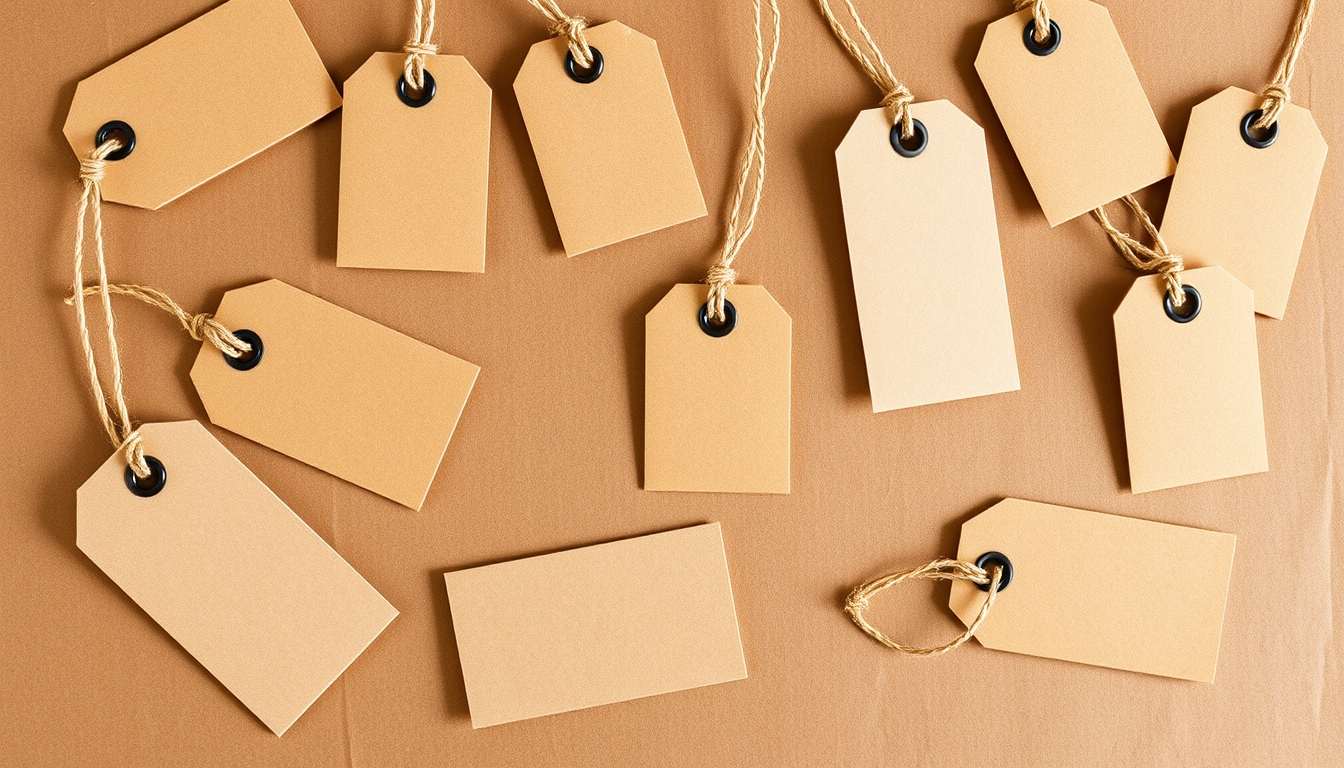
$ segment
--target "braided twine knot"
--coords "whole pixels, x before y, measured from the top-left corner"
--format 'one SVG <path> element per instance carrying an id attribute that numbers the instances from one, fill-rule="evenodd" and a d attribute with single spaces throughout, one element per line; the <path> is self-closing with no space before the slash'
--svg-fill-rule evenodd
<path id="1" fill-rule="evenodd" d="M 725 321 L 724 305 L 728 288 L 734 284 L 738 275 L 737 271 L 722 263 L 716 263 L 709 268 L 705 281 L 709 285 L 708 300 L 710 320 L 719 325 Z"/>

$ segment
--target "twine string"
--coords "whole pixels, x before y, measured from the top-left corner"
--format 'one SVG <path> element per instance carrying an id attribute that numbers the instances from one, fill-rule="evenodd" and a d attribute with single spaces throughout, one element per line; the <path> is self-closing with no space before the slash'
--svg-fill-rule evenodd
<path id="1" fill-rule="evenodd" d="M 1039 44 L 1043 44 L 1050 38 L 1050 16 L 1045 0 L 1014 0 L 1014 9 L 1018 11 L 1030 8 L 1032 12 L 1034 27 L 1033 39 Z"/>
<path id="2" fill-rule="evenodd" d="M 868 29 L 859 16 L 852 0 L 844 0 L 845 7 L 863 41 L 862 45 L 848 31 L 833 11 L 828 0 L 818 0 L 820 10 L 839 41 L 883 94 L 881 105 L 891 111 L 894 123 L 901 125 L 901 137 L 908 139 L 913 136 L 913 120 L 908 108 L 913 101 L 912 93 L 896 78 Z"/>
<path id="3" fill-rule="evenodd" d="M 857 626 L 874 639 L 886 646 L 902 653 L 919 657 L 936 656 L 955 650 L 972 637 L 987 617 L 996 599 L 1003 570 L 1002 566 L 994 566 L 990 572 L 969 562 L 950 559 L 938 559 L 919 567 L 873 579 L 855 588 L 846 599 L 845 610 Z M 913 579 L 948 580 L 960 580 L 989 586 L 987 597 L 974 619 L 957 638 L 940 646 L 925 648 L 907 646 L 891 638 L 867 620 L 865 613 L 874 598 L 883 591 L 904 581 Z"/>
<path id="4" fill-rule="evenodd" d="M 1272 80 L 1262 90 L 1261 117 L 1251 126 L 1258 130 L 1266 129 L 1276 121 L 1281 111 L 1291 101 L 1289 86 L 1309 29 L 1315 5 L 1315 0 L 1301 0 L 1284 51 Z"/>
<path id="5" fill-rule="evenodd" d="M 251 345 L 238 337 L 215 319 L 212 313 L 190 314 L 163 291 L 150 287 L 132 284 L 86 285 L 81 292 L 83 296 L 101 295 L 104 288 L 111 294 L 135 298 L 149 305 L 163 310 L 175 316 L 183 328 L 196 341 L 208 341 L 223 354 L 235 359 L 243 357 L 252 351 Z M 76 298 L 72 296 L 65 300 L 67 304 L 77 304 Z"/>
<path id="6" fill-rule="evenodd" d="M 1147 212 L 1131 194 L 1120 199 L 1133 213 L 1153 243 L 1151 248 L 1114 225 L 1102 206 L 1091 212 L 1114 246 L 1132 268 L 1140 271 L 1160 274 L 1166 283 L 1167 291 L 1174 307 L 1180 307 L 1186 302 L 1181 276 L 1184 267 L 1182 257 L 1170 252 L 1164 240 Z"/>
<path id="7" fill-rule="evenodd" d="M 436 9 L 436 0 L 415 0 L 415 12 L 412 38 L 403 47 L 403 52 L 407 55 L 404 67 L 404 76 L 408 85 L 417 90 L 424 89 L 425 56 L 437 54 L 438 48 L 432 41 L 435 23 Z"/>
<path id="8" fill-rule="evenodd" d="M 562 11 L 555 0 L 528 0 L 529 3 L 543 13 L 550 22 L 550 30 L 553 35 L 566 37 L 569 50 L 578 66 L 586 69 L 593 66 L 594 60 L 585 33 L 590 21 L 586 18 L 581 16 L 570 16 Z"/>

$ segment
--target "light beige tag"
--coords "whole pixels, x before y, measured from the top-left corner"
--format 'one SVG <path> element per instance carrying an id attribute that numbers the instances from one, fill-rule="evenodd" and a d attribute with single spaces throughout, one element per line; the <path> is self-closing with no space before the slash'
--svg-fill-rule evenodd
<path id="1" fill-rule="evenodd" d="M 1052 227 L 1170 176 L 1177 166 L 1106 8 L 1086 0 L 1051 0 L 1049 7 L 1052 24 L 1059 29 L 1058 47 L 1047 55 L 1038 55 L 1027 47 L 1027 24 L 1035 24 L 1029 9 L 989 24 L 975 65 L 1027 177 Z"/>
<path id="2" fill-rule="evenodd" d="M 586 29 L 587 41 L 602 56 L 601 73 L 593 82 L 579 83 L 567 74 L 568 45 L 564 36 L 533 44 L 513 85 L 565 250 L 569 257 L 706 215 L 706 209 L 655 41 L 615 21 Z"/>
<path id="3" fill-rule="evenodd" d="M 344 83 L 337 262 L 339 266 L 472 272 L 484 272 L 491 90 L 462 56 L 426 55 L 425 70 L 434 83 L 433 96 L 420 106 L 410 106 L 398 95 L 406 55 L 394 53 L 376 53 Z M 411 103 L 417 103 L 428 94 L 407 93 Z"/>
<path id="4" fill-rule="evenodd" d="M 99 130 L 113 120 L 129 125 L 135 136 L 134 149 L 123 159 L 110 162 L 100 186 L 104 199 L 144 208 L 158 208 L 282 140 L 341 106 L 341 98 L 288 0 L 231 0 L 80 82 L 63 130 L 77 157 L 84 158 L 96 147 Z"/>
<path id="5" fill-rule="evenodd" d="M 125 457 L 118 451 L 77 490 L 77 544 L 84 553 L 169 634 L 277 735 L 283 734 L 397 615 L 396 610 L 197 421 L 145 424 L 139 429 L 152 470 L 162 469 L 162 486 L 151 496 L 131 492 Z"/>
<path id="6" fill-rule="evenodd" d="M 971 563 L 987 552 L 1002 553 L 1012 565 L 1012 581 L 999 591 L 995 603 L 974 637 L 987 648 L 1203 682 L 1213 683 L 1236 542 L 1235 535 L 1008 498 L 963 524 L 957 558 Z M 976 617 L 987 593 L 967 581 L 953 581 L 949 605 L 967 626 Z"/>
<path id="7" fill-rule="evenodd" d="M 478 728 L 747 678 L 720 526 L 715 523 L 444 574 L 473 727 Z"/>
<path id="8" fill-rule="evenodd" d="M 849 249 L 873 409 L 878 412 L 1020 389 L 983 129 L 948 101 L 941 100 L 910 105 L 910 112 L 928 139 L 923 151 L 910 158 L 893 149 L 891 111 L 881 107 L 861 112 L 836 152 Z"/>
<path id="9" fill-rule="evenodd" d="M 736 323 L 727 335 L 715 338 L 701 329 L 708 288 L 701 284 L 678 284 L 646 315 L 645 418 L 645 489 L 650 490 L 785 493 L 790 491 L 790 433 L 791 319 L 763 286 L 738 284 L 729 291 L 730 316 Z"/>
<path id="10" fill-rule="evenodd" d="M 1280 319 L 1284 313 L 1327 152 L 1327 146 L 1309 111 L 1287 103 L 1276 120 L 1274 143 L 1261 149 L 1242 139 L 1242 124 L 1249 112 L 1258 109 L 1264 97 L 1232 86 L 1193 108 L 1161 229 L 1169 248 L 1192 266 L 1221 265 L 1254 291 L 1256 312 Z M 1252 134 L 1253 141 L 1265 138 Z"/>
<path id="11" fill-rule="evenodd" d="M 210 342 L 203 343 L 190 375 L 213 423 L 416 510 L 421 507 L 479 372 L 478 367 L 274 279 L 227 292 L 214 318 L 220 323 L 254 344 L 259 338 L 262 355 L 249 370 L 237 370 Z"/>
<path id="12" fill-rule="evenodd" d="M 1183 271 L 1187 299 L 1198 297 L 1199 314 L 1192 320 L 1178 323 L 1168 315 L 1165 283 L 1160 275 L 1138 277 L 1114 315 L 1119 371 L 1132 491 L 1137 493 L 1268 471 L 1253 299 L 1252 291 L 1219 266 Z"/>

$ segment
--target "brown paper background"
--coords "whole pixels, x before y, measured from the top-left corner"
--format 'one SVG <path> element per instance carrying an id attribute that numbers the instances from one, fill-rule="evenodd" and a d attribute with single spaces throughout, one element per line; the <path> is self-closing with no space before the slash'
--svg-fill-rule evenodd
<path id="1" fill-rule="evenodd" d="M 678 765 L 1330 765 L 1344 747 L 1341 653 L 1344 590 L 1333 590 L 1330 552 L 1344 537 L 1331 515 L 1344 490 L 1332 453 L 1344 447 L 1344 215 L 1344 172 L 1328 159 L 1285 321 L 1257 319 L 1271 472 L 1138 496 L 1129 495 L 1111 315 L 1133 280 L 1087 217 L 1049 230 L 971 65 L 986 24 L 1010 12 L 1003 2 L 868 4 L 866 21 L 918 99 L 948 98 L 985 128 L 1023 391 L 876 415 L 869 405 L 833 152 L 857 113 L 879 97 L 835 42 L 809 0 L 784 0 L 784 49 L 769 106 L 771 166 L 759 225 L 737 265 L 746 282 L 766 285 L 793 319 L 793 492 L 785 497 L 650 493 L 640 489 L 644 315 L 675 282 L 701 279 L 717 242 L 752 89 L 751 16 L 748 3 L 570 2 L 567 12 L 623 21 L 657 39 L 711 216 L 572 259 L 565 259 L 510 85 L 529 47 L 546 34 L 541 16 L 524 2 L 441 3 L 441 45 L 468 58 L 494 90 L 487 273 L 476 275 L 337 270 L 335 258 L 340 129 L 339 112 L 156 212 L 109 205 L 107 245 L 115 279 L 154 284 L 195 310 L 214 308 L 225 290 L 274 276 L 484 368 L 423 510 L 413 512 L 227 432 L 214 433 L 387 598 L 402 614 L 279 741 L 75 549 L 75 490 L 110 454 L 82 379 L 71 310 L 60 303 L 68 279 L 78 167 L 60 131 L 77 81 L 213 6 L 212 0 L 20 0 L 7 6 L 0 49 L 0 265 L 0 427 L 0 748 L 13 765 Z M 1211 686 L 987 650 L 973 643 L 939 660 L 903 659 L 861 635 L 839 608 L 845 592 L 868 576 L 955 552 L 960 523 L 1006 495 L 1235 533 L 1238 541 L 1216 685 Z M 441 578 L 443 571 L 714 520 L 722 521 L 749 680 L 472 732 Z M 1285 0 L 1221 4 L 1111 0 L 1110 10 L 1172 147 L 1180 147 L 1189 108 L 1229 85 L 1258 89 L 1272 69 L 1294 8 Z M 186 376 L 197 349 L 160 311 L 118 303 L 133 413 L 142 421 L 206 418 Z M 297 12 L 338 83 L 376 50 L 395 50 L 409 34 L 411 2 L 293 0 Z M 1334 146 L 1344 146 L 1344 7 L 1321 3 L 1292 91 Z M 940 642 L 959 631 L 942 587 L 910 586 L 875 616 L 912 643 Z M 1165 185 L 1143 199 L 1160 207 Z"/>

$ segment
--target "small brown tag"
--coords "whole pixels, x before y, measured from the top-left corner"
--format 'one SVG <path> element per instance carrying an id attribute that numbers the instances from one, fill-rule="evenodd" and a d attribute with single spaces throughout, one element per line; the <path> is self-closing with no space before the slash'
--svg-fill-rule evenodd
<path id="1" fill-rule="evenodd" d="M 127 123 L 135 134 L 134 150 L 123 159 L 109 162 L 101 187 L 103 199 L 153 210 L 158 208 L 282 140 L 341 106 L 341 98 L 295 13 L 286 0 L 231 0 L 80 82 L 63 130 L 75 154 L 82 159 L 95 148 L 98 131 L 112 120 Z"/>
<path id="2" fill-rule="evenodd" d="M 513 85 L 565 250 L 571 256 L 707 215 L 706 209 L 655 41 L 615 21 L 586 29 L 587 41 L 601 56 L 601 74 L 589 83 L 578 82 L 567 74 L 567 42 L 562 36 L 533 45 Z"/>
<path id="3" fill-rule="evenodd" d="M 415 108 L 399 97 L 405 54 L 376 53 L 344 83 L 337 262 L 339 266 L 472 272 L 484 272 L 491 96 L 491 90 L 462 56 L 426 55 L 425 71 L 435 84 L 431 99 Z"/>
<path id="4" fill-rule="evenodd" d="M 1199 314 L 1188 322 L 1177 322 L 1166 312 L 1166 287 L 1161 275 L 1139 277 L 1115 313 L 1114 319 L 1131 487 L 1137 493 L 1267 471 L 1268 466 L 1252 291 L 1219 266 L 1183 271 L 1188 307 L 1197 291 Z"/>
<path id="5" fill-rule="evenodd" d="M 709 293 L 706 284 L 678 284 L 646 315 L 645 484 L 646 490 L 703 491 L 749 493 L 788 493 L 790 489 L 790 431 L 791 319 L 763 286 L 735 285 L 728 291 L 729 323 L 736 322 L 729 333 L 715 338 L 702 329 L 700 318 Z"/>
<path id="6" fill-rule="evenodd" d="M 396 610 L 197 421 L 145 424 L 139 429 L 152 470 L 162 468 L 163 485 L 154 495 L 142 496 L 130 491 L 125 457 L 119 452 L 107 460 L 77 491 L 77 546 L 171 636 L 277 735 L 283 734 L 398 614 Z"/>
<path id="7" fill-rule="evenodd" d="M 262 356 L 251 369 L 239 370 L 229 364 L 219 350 L 205 341 L 190 374 L 213 423 L 416 510 L 421 507 L 479 372 L 478 367 L 276 280 L 269 281 L 226 292 L 215 318 L 229 330 L 251 330 L 261 341 Z"/>
<path id="8" fill-rule="evenodd" d="M 1236 542 L 1235 535 L 1008 498 L 963 524 L 957 558 L 971 563 L 987 552 L 1002 553 L 1012 564 L 1012 581 L 1001 589 L 992 608 L 974 637 L 987 648 L 1202 682 L 1213 683 Z M 986 593 L 967 581 L 952 582 L 950 607 L 968 627 L 985 600 Z"/>
<path id="9" fill-rule="evenodd" d="M 1172 251 L 1183 256 L 1189 266 L 1221 265 L 1254 292 L 1256 312 L 1275 318 L 1283 317 L 1328 148 L 1309 111 L 1288 103 L 1276 119 L 1274 142 L 1260 149 L 1243 140 L 1241 125 L 1250 111 L 1258 109 L 1263 97 L 1231 86 L 1193 109 L 1160 231 Z"/>
<path id="10" fill-rule="evenodd" d="M 884 108 L 862 111 L 836 152 L 855 290 L 874 412 L 885 411 L 1020 389 L 983 129 L 948 101 L 942 100 L 911 105 L 909 109 L 927 138 L 924 150 L 910 158 L 893 149 L 891 112 Z"/>
<path id="11" fill-rule="evenodd" d="M 1025 173 L 1052 227 L 1170 176 L 1177 166 L 1106 8 L 1086 0 L 1051 0 L 1049 7 L 1052 24 L 1059 30 L 1058 45 L 1051 53 L 1040 56 L 1027 47 L 1027 25 L 1034 22 L 1028 9 L 988 25 L 975 65 Z"/>

